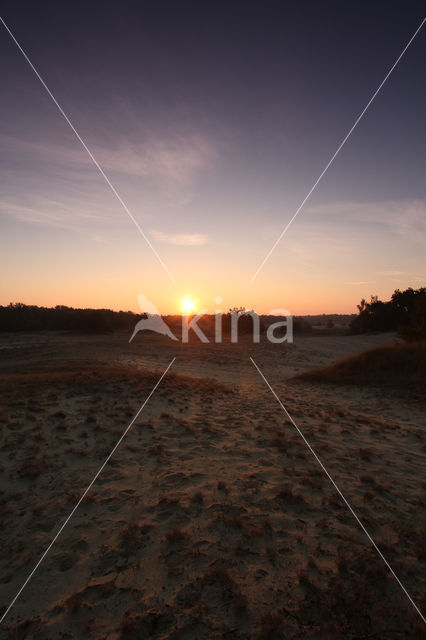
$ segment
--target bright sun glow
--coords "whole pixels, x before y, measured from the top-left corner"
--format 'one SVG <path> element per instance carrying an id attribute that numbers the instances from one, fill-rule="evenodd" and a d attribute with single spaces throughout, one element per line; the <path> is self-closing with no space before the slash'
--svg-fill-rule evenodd
<path id="1" fill-rule="evenodd" d="M 195 305 L 193 300 L 187 296 L 185 296 L 182 300 L 181 306 L 182 308 L 182 312 L 186 314 L 187 314 L 191 313 L 194 309 Z"/>

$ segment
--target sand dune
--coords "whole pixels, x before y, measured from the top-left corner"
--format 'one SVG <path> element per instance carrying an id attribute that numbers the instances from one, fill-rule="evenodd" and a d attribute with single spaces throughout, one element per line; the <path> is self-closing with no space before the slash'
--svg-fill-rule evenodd
<path id="1" fill-rule="evenodd" d="M 294 374 L 388 340 L 390 336 L 306 338 L 276 350 L 274 345 L 173 345 L 165 339 L 142 336 L 129 346 L 123 337 L 36 336 L 6 337 L 0 380 L 4 400 L 1 410 L 2 459 L 1 464 L 2 560 L 0 566 L 0 601 L 4 611 L 174 355 L 177 360 L 4 621 L 0 638 L 177 638 L 422 638 L 421 620 L 364 535 L 247 358 L 252 354 L 419 606 L 424 606 L 424 566 L 426 559 L 421 510 L 425 484 L 425 450 L 421 448 L 423 404 L 379 389 L 288 382 Z"/>

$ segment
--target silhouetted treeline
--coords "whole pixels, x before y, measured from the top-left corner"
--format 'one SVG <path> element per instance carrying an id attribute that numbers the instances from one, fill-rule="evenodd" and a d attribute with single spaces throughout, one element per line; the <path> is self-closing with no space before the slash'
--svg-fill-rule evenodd
<path id="1" fill-rule="evenodd" d="M 302 317 L 298 317 L 297 316 L 293 317 L 293 330 L 295 334 L 300 333 L 312 333 L 313 329 L 313 328 L 310 322 L 306 319 Z"/>
<path id="2" fill-rule="evenodd" d="M 253 318 L 251 314 L 256 312 L 251 311 L 247 311 L 242 307 L 232 309 L 227 313 L 223 313 L 221 319 L 222 335 L 227 337 L 231 335 L 232 319 L 232 310 L 238 311 L 238 335 L 248 335 L 253 333 Z M 214 314 L 204 314 L 197 323 L 198 327 L 202 330 L 205 335 L 211 337 L 215 335 L 215 330 L 216 322 Z M 259 327 L 260 335 L 265 335 L 267 329 L 271 324 L 284 321 L 286 318 L 282 316 L 259 315 Z M 313 332 L 312 326 L 304 317 L 293 317 L 293 334 L 304 334 Z M 165 315 L 163 318 L 167 324 L 176 335 L 180 335 L 182 323 L 182 315 Z M 276 337 L 286 334 L 286 328 L 276 330 Z"/>
<path id="3" fill-rule="evenodd" d="M 253 321 L 251 315 L 256 313 L 252 310 L 248 311 L 243 307 L 236 307 L 229 309 L 229 313 L 223 315 L 222 322 L 224 331 L 230 331 L 232 313 L 237 313 L 239 316 L 239 332 L 244 334 L 252 332 L 252 325 Z M 292 321 L 293 333 L 311 333 L 313 330 L 312 325 L 306 318 L 293 316 Z M 286 320 L 285 316 L 276 316 L 260 315 L 259 318 L 261 332 L 265 332 L 267 328 L 270 324 Z M 286 329 L 284 327 L 281 333 L 285 333 Z"/>
<path id="4" fill-rule="evenodd" d="M 426 286 L 415 290 L 411 288 L 401 292 L 398 288 L 387 303 L 379 300 L 377 296 L 372 296 L 369 304 L 364 299 L 357 305 L 359 313 L 352 321 L 350 325 L 350 333 L 361 333 L 375 331 L 397 331 L 400 336 L 408 340 L 420 340 L 426 338 Z"/>
<path id="5" fill-rule="evenodd" d="M 19 303 L 11 303 L 7 306 L 0 306 L 0 331 L 28 331 L 71 330 L 98 333 L 107 332 L 119 329 L 132 329 L 137 321 L 144 316 L 132 312 L 114 311 L 106 309 L 80 309 L 59 305 L 53 308 L 41 307 Z"/>
<path id="6" fill-rule="evenodd" d="M 242 307 L 238 308 L 234 308 L 238 316 L 238 334 L 241 335 L 251 334 L 253 331 L 253 320 L 252 313 L 256 315 L 254 311 L 247 311 Z M 211 337 L 215 335 L 216 325 L 216 316 L 213 314 L 205 314 L 197 321 L 197 325 L 205 335 Z M 178 314 L 174 315 L 168 315 L 162 316 L 166 323 L 176 335 L 180 335 L 182 326 L 182 315 Z M 220 321 L 223 336 L 231 336 L 231 314 L 233 310 L 230 310 L 229 313 L 222 313 Z M 267 324 L 265 324 L 263 316 L 258 316 L 259 326 L 260 333 L 265 333 Z"/>
<path id="7" fill-rule="evenodd" d="M 146 314 L 138 314 L 128 311 L 114 311 L 107 309 L 81 309 L 60 305 L 50 308 L 20 303 L 11 303 L 7 306 L 0 306 L 0 332 L 31 331 L 58 331 L 65 330 L 93 333 L 102 333 L 117 330 L 132 330 L 139 319 L 143 318 Z M 222 330 L 224 335 L 230 334 L 231 325 L 231 311 L 239 312 L 238 329 L 239 335 L 250 334 L 253 330 L 253 317 L 243 307 L 231 309 L 222 316 Z M 293 333 L 312 333 L 312 324 L 302 317 L 293 317 Z M 200 327 L 207 335 L 214 335 L 215 316 L 207 313 L 198 323 Z M 261 315 L 259 319 L 261 334 L 265 333 L 267 328 L 272 322 L 276 322 L 285 318 Z M 162 316 L 168 325 L 174 330 L 180 332 L 182 317 L 178 315 L 171 316 Z"/>

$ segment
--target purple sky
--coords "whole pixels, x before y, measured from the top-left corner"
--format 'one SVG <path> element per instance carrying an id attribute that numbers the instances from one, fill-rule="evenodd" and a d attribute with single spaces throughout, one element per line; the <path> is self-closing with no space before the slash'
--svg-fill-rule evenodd
<path id="1" fill-rule="evenodd" d="M 375 294 L 388 298 L 394 288 L 425 285 L 426 194 L 425 189 L 426 27 L 422 30 L 252 286 L 248 281 L 425 15 L 423 2 L 275 3 L 107 3 L 5 2 L 2 16 L 174 276 L 177 284 L 173 285 L 3 27 L 0 31 L 0 51 L 2 86 L 0 133 L 1 149 L 2 305 L 11 301 L 137 309 L 137 294 L 143 292 L 165 311 L 176 311 L 179 297 L 188 292 L 206 307 L 220 294 L 227 305 L 242 304 L 264 311 L 281 306 L 295 313 L 353 311 L 359 298 Z"/>

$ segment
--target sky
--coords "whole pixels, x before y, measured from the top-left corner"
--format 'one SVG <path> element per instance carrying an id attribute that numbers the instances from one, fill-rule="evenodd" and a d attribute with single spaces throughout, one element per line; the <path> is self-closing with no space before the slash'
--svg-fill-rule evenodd
<path id="1" fill-rule="evenodd" d="M 0 304 L 19 302 L 48 306 L 103 307 L 138 311 L 138 294 L 143 293 L 163 313 L 179 313 L 182 296 L 190 295 L 199 311 L 242 306 L 264 313 L 279 308 L 295 314 L 352 313 L 360 299 L 376 295 L 387 300 L 395 289 L 426 285 L 425 74 L 426 30 L 424 26 L 254 281 L 250 280 L 426 14 L 423 1 L 261 3 L 117 2 L 3 2 L 3 18 L 127 207 L 127 213 L 3 26 L 0 24 L 0 175 L 1 273 Z M 133 221 L 138 224 L 173 277 L 173 282 Z"/>

